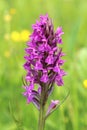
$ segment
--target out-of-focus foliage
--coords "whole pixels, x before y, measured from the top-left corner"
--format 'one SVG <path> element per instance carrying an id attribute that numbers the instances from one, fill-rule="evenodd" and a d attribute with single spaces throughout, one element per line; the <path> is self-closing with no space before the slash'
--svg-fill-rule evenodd
<path id="1" fill-rule="evenodd" d="M 27 105 L 25 98 L 21 95 L 24 90 L 22 88 L 23 85 L 21 77 L 25 75 L 25 71 L 23 70 L 24 58 L 23 60 L 24 53 L 24 49 L 26 46 L 26 42 L 29 36 L 32 31 L 31 25 L 38 19 L 40 14 L 44 14 L 48 13 L 53 20 L 55 27 L 62 26 L 65 33 L 63 37 L 64 44 L 62 45 L 64 50 L 67 55 L 65 57 L 66 61 L 67 61 L 64 67 L 68 74 L 64 79 L 65 83 L 64 87 L 59 87 L 55 86 L 55 90 L 52 95 L 52 99 L 57 99 L 61 101 L 66 95 L 69 87 L 70 93 L 68 98 L 64 104 L 56 111 L 48 119 L 46 123 L 46 130 L 87 130 L 87 86 L 86 88 L 87 82 L 87 0 L 13 0 L 15 1 L 9 0 L 0 0 L 0 130 L 22 130 L 23 127 L 26 130 L 36 130 L 38 122 L 38 112 L 35 107 L 31 104 Z"/>

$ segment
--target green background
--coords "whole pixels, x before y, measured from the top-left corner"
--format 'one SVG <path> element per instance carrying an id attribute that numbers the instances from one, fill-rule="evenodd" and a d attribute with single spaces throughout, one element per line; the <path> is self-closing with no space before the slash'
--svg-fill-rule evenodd
<path id="1" fill-rule="evenodd" d="M 68 74 L 64 79 L 65 83 L 63 87 L 59 87 L 55 86 L 55 90 L 50 99 L 57 99 L 61 101 L 67 94 L 69 87 L 70 94 L 66 101 L 47 119 L 46 123 L 45 130 L 87 130 L 87 88 L 84 88 L 83 83 L 84 80 L 87 79 L 87 0 L 13 0 L 0 0 L 0 130 L 37 130 L 38 124 L 38 112 L 36 108 L 31 104 L 27 104 L 25 99 L 22 94 L 23 90 L 22 75 L 23 77 L 26 73 L 23 68 L 24 60 L 24 48 L 26 47 L 26 43 L 22 42 L 16 42 L 9 40 L 4 39 L 4 35 L 7 33 L 10 33 L 15 30 L 20 32 L 22 30 L 26 29 L 32 32 L 32 28 L 31 27 L 34 22 L 38 19 L 40 15 L 48 13 L 53 20 L 55 30 L 58 26 L 62 26 L 64 33 L 63 38 L 63 42 L 65 42 L 61 46 L 66 54 L 65 58 L 66 62 L 64 66 L 65 69 Z M 4 21 L 4 15 L 9 12 L 10 8 L 16 8 L 16 13 L 12 17 L 10 23 Z M 8 58 L 4 55 L 6 51 L 10 51 L 11 54 Z"/>

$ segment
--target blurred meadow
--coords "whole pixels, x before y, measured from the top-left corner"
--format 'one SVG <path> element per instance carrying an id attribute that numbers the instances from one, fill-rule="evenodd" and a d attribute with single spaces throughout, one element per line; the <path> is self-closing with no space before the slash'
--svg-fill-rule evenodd
<path id="1" fill-rule="evenodd" d="M 13 0 L 0 0 L 0 130 L 37 130 L 38 122 L 38 112 L 36 108 L 31 104 L 27 105 L 25 97 L 23 97 L 22 92 L 24 91 L 22 87 L 23 85 L 22 81 L 22 77 L 26 74 L 25 70 L 23 69 L 23 65 L 25 61 L 23 57 L 24 57 L 24 49 L 26 46 L 26 42 L 29 38 L 27 37 L 32 33 L 32 29 L 31 25 L 35 23 L 36 19 L 39 19 L 39 15 L 48 13 L 53 20 L 55 30 L 57 26 L 62 26 L 64 33 L 63 38 L 63 42 L 65 42 L 61 46 L 66 54 L 64 58 L 66 61 L 64 67 L 68 75 L 63 78 L 65 83 L 63 87 L 59 87 L 55 86 L 55 90 L 51 97 L 53 99 L 59 99 L 61 102 L 67 94 L 69 88 L 70 94 L 66 101 L 48 118 L 46 123 L 45 130 L 87 130 L 87 0 Z"/>

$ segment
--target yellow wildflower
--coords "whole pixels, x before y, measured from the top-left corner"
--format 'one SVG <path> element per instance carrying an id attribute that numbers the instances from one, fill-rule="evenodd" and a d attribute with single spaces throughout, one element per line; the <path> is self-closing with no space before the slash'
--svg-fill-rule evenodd
<path id="1" fill-rule="evenodd" d="M 20 33 L 16 31 L 13 31 L 11 34 L 11 40 L 15 42 L 19 42 L 21 40 L 20 37 Z"/>
<path id="2" fill-rule="evenodd" d="M 27 30 L 23 30 L 20 35 L 21 35 L 21 41 L 25 42 L 29 40 L 30 32 Z"/>
<path id="3" fill-rule="evenodd" d="M 15 8 L 11 8 L 9 11 L 11 15 L 14 15 L 16 13 L 16 9 Z"/>
<path id="4" fill-rule="evenodd" d="M 8 58 L 10 57 L 10 52 L 8 51 L 7 50 L 4 54 L 5 57 Z"/>
<path id="5" fill-rule="evenodd" d="M 4 39 L 8 41 L 9 39 L 10 41 L 10 37 L 9 33 L 7 33 L 4 35 Z"/>
<path id="6" fill-rule="evenodd" d="M 84 88 L 87 88 L 87 80 L 84 80 L 83 82 Z"/>
<path id="7" fill-rule="evenodd" d="M 10 22 L 11 20 L 11 15 L 10 14 L 6 14 L 5 16 L 4 14 L 4 21 L 6 22 Z"/>

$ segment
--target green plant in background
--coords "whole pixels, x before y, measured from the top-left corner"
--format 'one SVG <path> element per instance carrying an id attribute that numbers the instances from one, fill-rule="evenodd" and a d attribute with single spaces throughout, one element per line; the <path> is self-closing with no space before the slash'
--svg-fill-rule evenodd
<path id="1" fill-rule="evenodd" d="M 14 125 L 16 130 L 23 130 L 23 124 L 21 114 L 20 109 L 17 102 L 12 100 L 12 101 L 9 102 L 9 108 L 8 106 L 9 113 L 11 116 L 15 124 L 16 125 Z M 13 105 L 14 102 L 15 105 Z M 14 109 L 15 107 L 15 111 Z"/>
<path id="2" fill-rule="evenodd" d="M 32 104 L 28 105 L 24 102 L 24 99 L 21 93 L 24 90 L 18 86 L 22 86 L 21 75 L 24 75 L 25 73 L 22 66 L 24 62 L 23 55 L 24 55 L 25 41 L 21 39 L 21 34 L 24 30 L 28 30 L 29 34 L 27 36 L 32 33 L 31 24 L 35 22 L 36 18 L 41 14 L 45 14 L 48 12 L 49 16 L 54 19 L 54 25 L 55 29 L 58 25 L 63 27 L 64 32 L 67 32 L 63 36 L 63 41 L 67 44 L 63 44 L 63 49 L 66 54 L 66 61 L 68 61 L 64 64 L 64 68 L 68 73 L 68 75 L 64 77 L 64 87 L 55 87 L 54 91 L 49 98 L 49 105 L 51 99 L 58 99 L 61 101 L 65 95 L 67 95 L 66 87 L 70 88 L 70 96 L 64 104 L 60 107 L 59 111 L 54 112 L 46 121 L 46 125 L 45 129 L 48 130 L 87 130 L 87 90 L 86 86 L 87 74 L 87 66 L 86 68 L 87 60 L 87 5 L 87 1 L 85 0 L 28 0 L 13 0 L 15 1 L 9 0 L 0 0 L 0 69 L 0 125 L 0 130 L 16 130 L 17 126 L 14 121 L 11 117 L 8 111 L 9 101 L 13 99 L 18 102 L 17 106 L 14 105 L 16 104 L 12 102 L 12 106 L 14 114 L 16 114 L 16 109 L 18 105 L 22 114 L 22 123 L 24 130 L 35 130 L 37 124 L 38 112 L 36 108 Z M 12 34 L 15 38 L 15 30 L 18 34 L 18 41 L 14 41 L 12 38 Z M 5 16 L 8 15 L 8 21 L 6 21 Z M 14 98 L 17 97 L 17 99 Z"/>

